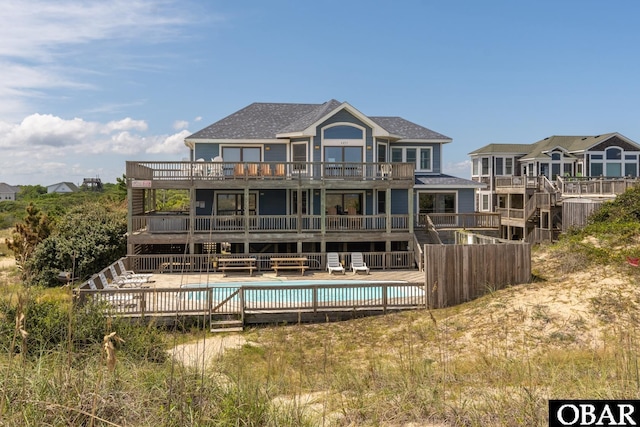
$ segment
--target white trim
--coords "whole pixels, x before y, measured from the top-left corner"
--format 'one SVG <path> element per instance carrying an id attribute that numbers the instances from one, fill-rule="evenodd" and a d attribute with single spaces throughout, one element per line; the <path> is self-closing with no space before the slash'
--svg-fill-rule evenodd
<path id="1" fill-rule="evenodd" d="M 373 160 L 373 164 L 379 162 L 378 150 L 380 145 L 384 145 L 385 147 L 385 162 L 388 162 L 390 157 L 389 144 L 389 142 L 384 142 L 376 140 L 375 145 L 375 156 Z"/>
<path id="2" fill-rule="evenodd" d="M 338 107 L 330 111 L 303 130 L 301 135 L 307 135 L 316 136 L 318 126 L 342 110 L 346 110 L 362 122 L 368 125 L 372 130 L 372 137 L 388 137 L 390 136 L 389 132 L 384 129 L 368 117 L 360 112 L 348 103 L 344 102 Z M 294 133 L 289 133 L 285 134 L 276 134 L 277 137 L 283 136 L 287 137 Z M 298 136 L 298 133 L 294 134 Z"/>
<path id="3" fill-rule="evenodd" d="M 366 157 L 366 128 L 359 125 L 347 122 L 335 122 L 327 125 L 320 129 L 320 147 L 321 145 L 320 161 L 325 163 L 325 147 L 361 147 L 361 162 L 365 163 Z M 338 126 L 344 126 L 353 127 L 362 130 L 362 139 L 325 139 L 324 135 L 326 130 Z"/>
<path id="4" fill-rule="evenodd" d="M 425 143 L 449 143 L 453 141 L 452 139 L 411 139 L 407 138 L 405 139 L 399 139 L 395 141 L 393 141 L 393 144 L 420 143 L 422 144 Z"/>
<path id="5" fill-rule="evenodd" d="M 292 142 L 289 147 L 289 152 L 287 157 L 289 157 L 291 162 L 296 162 L 298 161 L 293 159 L 293 150 L 294 146 L 299 145 L 305 145 L 305 159 L 304 161 L 305 165 L 304 169 L 299 170 L 295 169 L 295 165 L 292 165 L 292 172 L 298 173 L 300 171 L 307 174 L 308 170 L 307 169 L 310 155 L 308 147 L 309 145 L 308 141 L 299 141 L 295 142 Z"/>

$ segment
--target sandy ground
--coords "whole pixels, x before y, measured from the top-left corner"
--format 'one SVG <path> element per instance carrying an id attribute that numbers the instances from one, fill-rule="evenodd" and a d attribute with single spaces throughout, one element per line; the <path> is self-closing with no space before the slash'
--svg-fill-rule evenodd
<path id="1" fill-rule="evenodd" d="M 3 268 L 7 268 L 15 266 L 15 259 L 11 257 L 1 257 L 0 260 L 0 269 Z"/>
<path id="2" fill-rule="evenodd" d="M 207 368 L 228 349 L 232 349 L 239 348 L 247 342 L 241 334 L 231 334 L 229 335 L 211 336 L 192 343 L 182 344 L 177 346 L 169 352 L 171 356 L 177 360 L 181 361 L 184 365 L 195 368 Z"/>

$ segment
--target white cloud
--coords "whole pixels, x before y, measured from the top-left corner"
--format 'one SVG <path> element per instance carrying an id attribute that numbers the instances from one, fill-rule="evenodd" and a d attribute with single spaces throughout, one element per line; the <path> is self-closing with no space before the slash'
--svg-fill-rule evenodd
<path id="1" fill-rule="evenodd" d="M 193 120 L 196 122 L 198 122 L 202 120 L 202 116 L 198 116 Z"/>
<path id="2" fill-rule="evenodd" d="M 152 145 L 149 149 L 146 150 L 147 153 L 160 153 L 171 154 L 184 153 L 186 149 L 184 143 L 184 139 L 192 133 L 187 130 L 183 130 L 177 134 L 171 135 L 166 137 L 161 143 Z"/>
<path id="3" fill-rule="evenodd" d="M 174 122 L 173 127 L 176 130 L 186 129 L 189 125 L 189 122 L 187 121 L 182 120 L 178 120 Z"/>
<path id="4" fill-rule="evenodd" d="M 14 120 L 33 111 L 32 105 L 38 100 L 48 96 L 47 90 L 64 88 L 85 89 L 99 89 L 85 79 L 88 75 L 109 74 L 109 70 L 96 64 L 102 52 L 107 55 L 110 66 L 125 68 L 131 65 L 122 61 L 146 63 L 150 61 L 140 61 L 140 54 L 130 56 L 110 54 L 104 47 L 94 48 L 95 42 L 153 44 L 178 38 L 185 23 L 189 22 L 188 9 L 183 8 L 180 2 L 169 0 L 159 2 L 155 0 L 110 0 L 100 1 L 60 0 L 53 2 L 46 0 L 20 1 L 1 0 L 2 22 L 0 29 L 0 118 Z"/>
<path id="5" fill-rule="evenodd" d="M 446 163 L 443 168 L 443 172 L 447 174 L 464 178 L 469 178 L 471 169 L 471 160 L 465 160 L 458 162 L 451 163 Z"/>

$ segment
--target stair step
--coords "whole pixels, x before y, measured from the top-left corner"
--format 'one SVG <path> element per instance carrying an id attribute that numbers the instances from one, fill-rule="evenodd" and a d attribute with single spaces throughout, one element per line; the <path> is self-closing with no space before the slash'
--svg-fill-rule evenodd
<path id="1" fill-rule="evenodd" d="M 221 332 L 240 332 L 244 331 L 244 328 L 240 326 L 241 327 L 234 327 L 216 328 L 212 328 L 211 327 L 210 332 L 214 333 Z"/>
<path id="2" fill-rule="evenodd" d="M 244 323 L 240 320 L 226 320 L 224 321 L 212 321 L 211 324 L 214 325 L 241 325 Z"/>

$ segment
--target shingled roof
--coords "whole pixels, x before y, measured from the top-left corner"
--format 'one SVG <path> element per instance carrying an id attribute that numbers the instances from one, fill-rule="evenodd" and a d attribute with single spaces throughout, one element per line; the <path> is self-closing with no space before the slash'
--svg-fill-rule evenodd
<path id="1" fill-rule="evenodd" d="M 14 187 L 2 182 L 1 184 L 0 182 L 0 193 L 16 193 L 20 190 L 19 189 L 18 187 Z"/>
<path id="2" fill-rule="evenodd" d="M 499 144 L 493 143 L 482 147 L 469 153 L 469 155 L 490 154 L 511 154 L 523 156 L 520 159 L 528 159 L 543 158 L 548 156 L 546 153 L 556 148 L 561 147 L 569 153 L 579 153 L 589 149 L 615 136 L 622 138 L 634 145 L 638 145 L 617 133 L 608 133 L 594 136 L 562 136 L 554 135 L 543 139 L 531 144 Z"/>
<path id="3" fill-rule="evenodd" d="M 322 104 L 261 103 L 254 103 L 189 136 L 186 140 L 254 139 L 274 139 L 280 134 L 287 134 L 302 132 L 325 116 L 338 109 L 345 104 L 333 99 Z M 394 136 L 403 139 L 436 140 L 443 142 L 450 142 L 451 138 L 399 117 L 367 117 L 372 121 Z"/>

